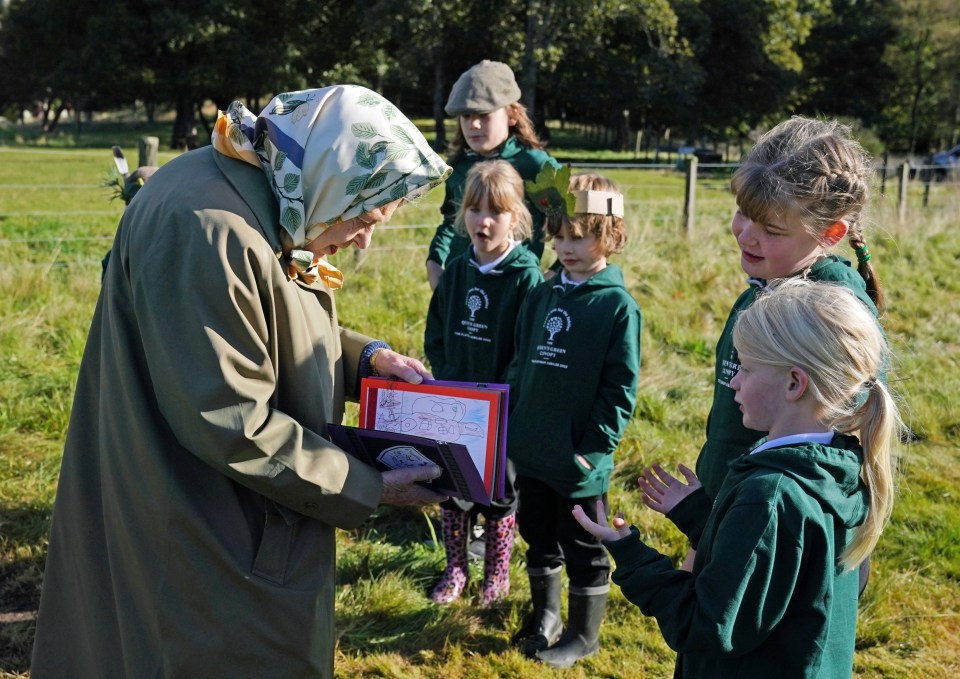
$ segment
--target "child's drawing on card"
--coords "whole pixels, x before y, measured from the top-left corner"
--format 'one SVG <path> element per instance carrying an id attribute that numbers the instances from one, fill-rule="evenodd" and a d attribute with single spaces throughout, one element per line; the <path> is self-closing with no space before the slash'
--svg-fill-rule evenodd
<path id="1" fill-rule="evenodd" d="M 401 400 L 399 396 L 395 391 L 387 389 L 381 389 L 378 394 L 378 404 L 376 429 L 383 431 L 395 432 L 399 433 L 401 430 Z"/>

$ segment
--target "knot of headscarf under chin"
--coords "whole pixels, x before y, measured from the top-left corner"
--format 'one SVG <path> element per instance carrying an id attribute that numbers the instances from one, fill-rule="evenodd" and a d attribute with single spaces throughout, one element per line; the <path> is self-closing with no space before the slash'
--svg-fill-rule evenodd
<path id="1" fill-rule="evenodd" d="M 343 285 L 343 273 L 323 258 L 318 258 L 310 250 L 292 249 L 287 257 L 287 275 L 290 280 L 299 278 L 309 285 L 321 280 L 329 289 L 340 289 Z"/>
<path id="2" fill-rule="evenodd" d="M 340 85 L 281 94 L 274 97 L 257 117 L 236 100 L 219 116 L 212 135 L 213 148 L 226 156 L 261 167 L 279 204 L 279 232 L 285 253 L 299 277 L 313 267 L 301 271 L 291 254 L 331 226 L 400 199 L 413 200 L 443 182 L 452 170 L 433 150 L 415 125 L 386 99 L 366 88 L 353 85 Z M 320 262 L 337 274 L 342 285 L 342 274 L 320 257 L 313 263 L 321 270 Z"/>

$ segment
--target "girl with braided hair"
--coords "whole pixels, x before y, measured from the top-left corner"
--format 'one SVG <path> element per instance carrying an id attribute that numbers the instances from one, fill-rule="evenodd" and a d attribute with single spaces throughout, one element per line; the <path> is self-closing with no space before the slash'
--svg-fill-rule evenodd
<path id="1" fill-rule="evenodd" d="M 733 328 L 737 318 L 773 280 L 794 277 L 835 283 L 849 288 L 876 317 L 883 308 L 883 297 L 863 232 L 863 212 L 868 201 L 869 157 L 847 127 L 837 122 L 794 117 L 774 127 L 757 141 L 731 179 L 731 188 L 738 205 L 730 227 L 740 249 L 740 264 L 747 277 L 748 287 L 735 302 L 717 344 L 714 395 L 706 429 L 706 440 L 697 459 L 695 474 L 681 464 L 680 471 L 690 484 L 700 487 L 666 515 L 684 531 L 688 530 L 692 521 L 709 510 L 729 470 L 730 463 L 744 453 L 764 433 L 745 425 L 730 382 L 741 366 L 733 340 Z M 849 261 L 830 251 L 846 237 L 859 261 L 855 270 Z M 673 478 L 656 464 L 646 470 L 640 481 L 656 484 Z M 685 561 L 685 568 L 693 567 L 693 549 Z M 866 565 L 861 574 L 861 587 L 866 584 Z M 698 536 L 694 529 L 691 539 L 695 550 Z"/>

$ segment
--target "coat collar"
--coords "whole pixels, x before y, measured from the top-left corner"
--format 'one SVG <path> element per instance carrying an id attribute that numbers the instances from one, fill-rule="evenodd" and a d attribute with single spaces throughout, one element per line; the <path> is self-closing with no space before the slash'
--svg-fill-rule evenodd
<path id="1" fill-rule="evenodd" d="M 279 205 L 268 184 L 264 173 L 251 165 L 225 156 L 210 149 L 215 161 L 221 171 L 243 200 L 253 212 L 258 220 L 260 229 L 273 251 L 279 254 L 282 250 L 279 232 Z"/>

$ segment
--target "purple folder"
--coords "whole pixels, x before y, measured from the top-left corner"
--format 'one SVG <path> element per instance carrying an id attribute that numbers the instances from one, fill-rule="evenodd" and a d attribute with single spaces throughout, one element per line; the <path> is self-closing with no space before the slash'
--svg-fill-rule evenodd
<path id="1" fill-rule="evenodd" d="M 474 464 L 466 447 L 462 444 L 442 442 L 431 439 L 399 433 L 380 431 L 330 423 L 328 427 L 331 441 L 342 449 L 380 471 L 434 463 L 443 470 L 441 476 L 423 485 L 437 492 L 488 506 L 490 501 L 481 477 Z"/>

